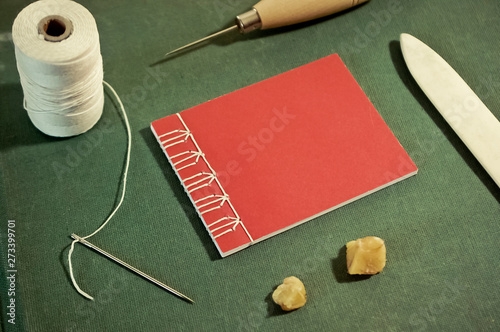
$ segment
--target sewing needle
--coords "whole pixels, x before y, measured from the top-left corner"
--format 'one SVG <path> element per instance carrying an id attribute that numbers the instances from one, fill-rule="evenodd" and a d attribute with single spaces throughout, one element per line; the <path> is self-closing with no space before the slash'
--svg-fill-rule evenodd
<path id="1" fill-rule="evenodd" d="M 188 297 L 163 283 L 143 272 L 125 262 L 105 251 L 82 238 L 75 234 L 72 234 L 71 237 L 81 243 L 99 253 L 103 255 L 122 266 L 132 271 L 151 282 L 173 294 L 191 303 L 194 303 L 194 301 Z"/>

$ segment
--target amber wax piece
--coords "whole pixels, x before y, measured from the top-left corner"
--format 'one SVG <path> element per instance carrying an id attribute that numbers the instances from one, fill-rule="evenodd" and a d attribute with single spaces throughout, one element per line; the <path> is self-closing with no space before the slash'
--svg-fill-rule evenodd
<path id="1" fill-rule="evenodd" d="M 363 275 L 371 275 L 376 274 L 382 271 L 386 263 L 386 249 L 384 240 L 373 236 L 370 236 L 362 238 L 352 241 L 351 241 L 346 244 L 347 250 L 346 254 L 348 273 L 352 275 L 354 274 Z"/>
<path id="2" fill-rule="evenodd" d="M 306 293 L 305 288 L 303 284 L 297 277 L 292 276 L 284 279 L 283 284 L 279 285 L 273 293 L 272 295 L 273 301 L 277 304 L 281 306 L 282 310 L 289 311 L 297 309 L 303 306 L 306 302 Z"/>

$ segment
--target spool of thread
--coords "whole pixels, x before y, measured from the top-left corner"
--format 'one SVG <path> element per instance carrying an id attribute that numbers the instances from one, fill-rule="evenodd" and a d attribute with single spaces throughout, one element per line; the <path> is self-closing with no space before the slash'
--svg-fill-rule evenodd
<path id="1" fill-rule="evenodd" d="M 103 71 L 98 32 L 95 20 L 90 12 L 78 3 L 67 0 L 42 0 L 33 3 L 23 9 L 13 22 L 12 33 L 18 70 L 24 94 L 24 106 L 33 124 L 41 131 L 49 136 L 64 137 L 73 136 L 86 132 L 95 125 L 101 116 L 104 102 L 103 87 Z"/>
<path id="2" fill-rule="evenodd" d="M 84 237 L 79 237 L 72 242 L 68 255 L 69 271 L 72 282 L 77 291 L 88 299 L 94 299 L 79 287 L 74 277 L 71 259 L 75 243 L 90 238 L 102 230 L 114 216 L 121 206 L 125 198 L 128 171 L 130 163 L 132 135 L 128 117 L 121 99 L 111 85 L 103 80 L 102 58 L 100 52 L 99 37 L 95 20 L 89 11 L 75 2 L 67 0 L 43 0 L 32 3 L 22 10 L 15 19 L 12 30 L 18 70 L 24 93 L 24 107 L 34 125 L 45 134 L 60 137 L 74 136 L 85 132 L 94 126 L 102 114 L 104 101 L 103 84 L 114 98 L 121 111 L 127 134 L 127 149 L 123 173 L 120 198 L 112 212 L 94 232 Z"/>

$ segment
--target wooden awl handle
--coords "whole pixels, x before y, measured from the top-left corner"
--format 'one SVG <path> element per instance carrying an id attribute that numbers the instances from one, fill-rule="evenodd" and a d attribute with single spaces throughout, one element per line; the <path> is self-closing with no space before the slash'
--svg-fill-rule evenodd
<path id="1" fill-rule="evenodd" d="M 285 26 L 312 20 L 339 12 L 368 1 L 369 0 L 262 0 L 252 7 L 257 11 L 260 18 L 261 24 L 261 29 L 267 29 Z"/>

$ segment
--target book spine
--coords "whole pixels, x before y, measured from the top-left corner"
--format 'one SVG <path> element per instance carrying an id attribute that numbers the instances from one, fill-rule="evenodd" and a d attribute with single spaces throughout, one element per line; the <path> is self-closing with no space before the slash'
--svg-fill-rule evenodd
<path id="1" fill-rule="evenodd" d="M 158 140 L 164 151 L 169 161 L 176 172 L 184 188 L 204 223 L 207 230 L 216 244 L 218 238 L 236 230 L 237 226 L 242 228 L 248 237 L 250 244 L 254 241 L 237 212 L 217 176 L 216 172 L 212 167 L 203 152 L 200 148 L 193 134 L 189 129 L 181 115 L 176 113 L 179 123 L 179 128 L 160 134 L 155 132 Z"/>

